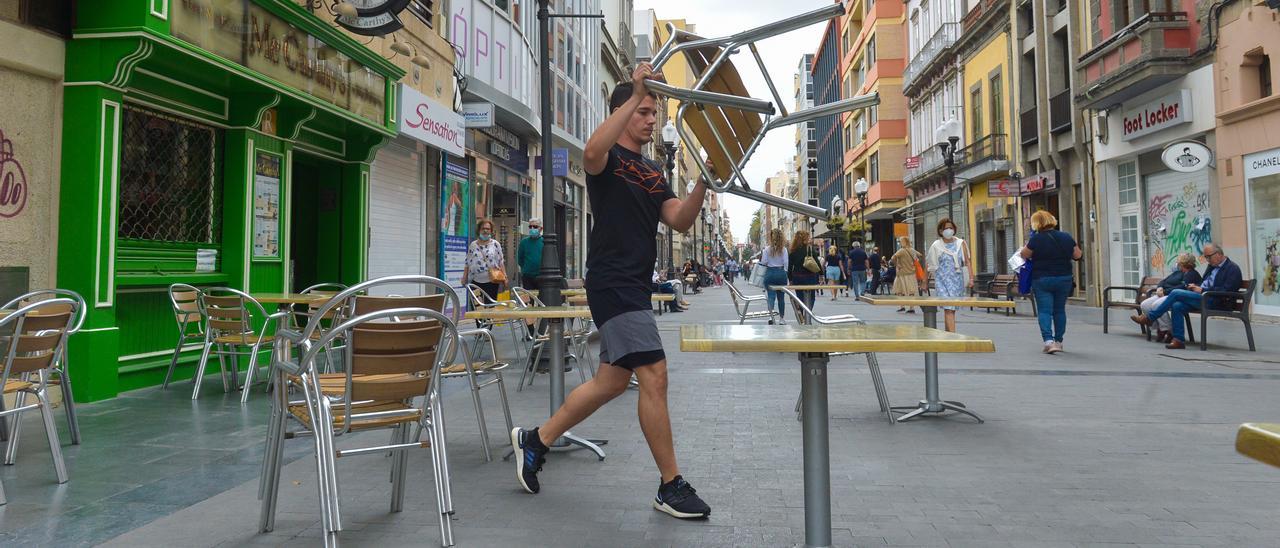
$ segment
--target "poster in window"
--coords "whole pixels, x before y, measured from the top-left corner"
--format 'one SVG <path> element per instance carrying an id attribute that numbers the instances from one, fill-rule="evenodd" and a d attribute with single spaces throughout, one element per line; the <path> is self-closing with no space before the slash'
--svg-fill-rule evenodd
<path id="1" fill-rule="evenodd" d="M 465 290 L 461 282 L 465 271 L 469 229 L 471 214 L 468 210 L 472 203 L 469 194 L 468 169 L 464 166 L 447 160 L 442 186 L 440 241 L 442 262 L 440 267 L 442 279 L 455 288 L 460 302 L 466 303 Z M 452 312 L 447 310 L 446 316 Z"/>
<path id="2" fill-rule="evenodd" d="M 280 258 L 280 180 L 282 160 L 280 156 L 258 150 L 255 159 L 253 190 L 253 209 L 254 213 L 253 230 L 253 258 Z"/>

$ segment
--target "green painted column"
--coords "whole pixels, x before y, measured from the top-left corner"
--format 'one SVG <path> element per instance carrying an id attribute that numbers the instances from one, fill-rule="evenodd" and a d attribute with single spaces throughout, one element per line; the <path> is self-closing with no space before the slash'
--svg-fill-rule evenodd
<path id="1" fill-rule="evenodd" d="M 70 339 L 68 353 L 69 371 L 74 381 L 76 401 L 92 401 L 115 397 L 118 392 L 119 331 L 116 326 L 115 275 L 116 226 L 120 145 L 121 93 L 105 86 L 69 86 L 64 89 L 64 121 L 61 165 L 62 175 L 59 209 L 59 239 L 57 274 L 58 286 L 79 292 L 87 302 L 88 317 L 80 333 Z"/>

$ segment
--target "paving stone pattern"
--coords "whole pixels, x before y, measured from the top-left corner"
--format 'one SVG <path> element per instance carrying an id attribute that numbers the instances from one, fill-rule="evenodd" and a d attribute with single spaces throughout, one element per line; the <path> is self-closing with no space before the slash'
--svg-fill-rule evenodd
<path id="1" fill-rule="evenodd" d="M 1231 447 L 1239 422 L 1280 419 L 1279 327 L 1258 324 L 1259 353 L 1247 353 L 1242 330 L 1230 322 L 1214 322 L 1211 349 L 1171 352 L 1143 339 L 1125 318 L 1113 318 L 1112 334 L 1102 335 L 1098 310 L 1072 307 L 1064 355 L 1044 356 L 1027 306 L 1016 317 L 961 310 L 959 331 L 995 340 L 997 354 L 941 355 L 943 398 L 962 401 L 988 419 L 984 425 L 957 415 L 890 425 L 878 412 L 864 361 L 857 356 L 834 358 L 830 366 L 833 523 L 837 546 L 1064 547 L 1105 546 L 1278 546 L 1280 524 L 1280 471 L 1242 458 Z M 727 290 L 714 288 L 690 297 L 691 311 L 658 318 L 671 363 L 670 404 L 681 470 L 714 509 L 706 522 L 682 522 L 650 509 L 659 478 L 635 418 L 636 393 L 630 390 L 574 430 L 581 435 L 610 438 L 604 462 L 582 450 L 549 455 L 539 496 L 520 492 L 511 462 L 484 462 L 469 394 L 455 383 L 446 398 L 458 546 L 789 546 L 804 542 L 800 426 L 792 411 L 799 388 L 798 361 L 790 354 L 686 354 L 678 351 L 678 325 L 735 321 Z M 37 416 L 27 416 L 18 465 L 0 469 L 10 503 L 0 509 L 0 545 L 221 546 L 315 546 L 321 537 L 310 441 L 288 441 L 276 530 L 258 534 L 257 479 L 267 400 L 258 394 L 244 408 L 214 381 L 196 403 L 189 400 L 189 384 L 132 392 L 114 400 L 83 406 L 84 446 L 66 447 L 71 483 L 56 486 Z M 410 487 L 404 512 L 390 515 L 389 459 L 379 454 L 339 459 L 344 543 L 349 546 L 432 546 L 440 541 L 428 455 L 425 451 L 410 453 Z M 893 404 L 909 405 L 923 396 L 923 358 L 917 354 L 884 354 L 879 357 Z M 539 374 L 533 387 L 518 393 L 507 375 L 516 422 L 534 426 L 547 414 L 547 377 Z M 818 297 L 818 313 L 853 313 L 870 322 L 920 322 L 920 316 L 894 313 L 895 309 Z M 485 394 L 492 441 L 502 452 L 506 438 L 495 393 Z"/>

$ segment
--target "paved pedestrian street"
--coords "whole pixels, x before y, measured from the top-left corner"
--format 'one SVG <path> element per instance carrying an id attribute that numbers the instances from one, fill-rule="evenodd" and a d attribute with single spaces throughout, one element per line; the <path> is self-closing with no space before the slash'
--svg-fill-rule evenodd
<path id="1" fill-rule="evenodd" d="M 831 477 L 834 537 L 836 546 L 1065 547 L 1174 546 L 1275 547 L 1280 536 L 1280 472 L 1235 454 L 1232 441 L 1239 423 L 1280 419 L 1280 364 L 1276 325 L 1257 324 L 1259 352 L 1247 353 L 1242 330 L 1228 322 L 1211 322 L 1211 350 L 1170 351 L 1144 340 L 1126 318 L 1113 318 L 1112 334 L 1101 334 L 1099 310 L 1071 307 L 1065 354 L 1045 356 L 1026 302 L 1016 316 L 961 310 L 959 332 L 995 340 L 996 354 L 940 355 L 942 398 L 962 401 L 987 419 L 984 424 L 953 414 L 890 425 L 879 412 L 863 358 L 833 357 L 830 369 Z M 637 393 L 628 391 L 573 430 L 583 436 L 609 438 L 604 462 L 583 450 L 549 454 L 538 496 L 521 492 L 511 462 L 484 462 L 469 395 L 462 385 L 447 386 L 445 403 L 454 499 L 454 534 L 458 546 L 790 546 L 804 541 L 801 430 L 793 412 L 800 381 L 795 356 L 778 354 L 688 354 L 678 351 L 680 324 L 737 322 L 726 288 L 711 288 L 690 297 L 691 311 L 658 318 L 670 362 L 670 407 L 681 471 L 713 508 L 709 521 L 681 522 L 650 508 L 659 478 L 635 417 Z M 57 486 L 47 466 L 6 466 L 0 472 L 10 500 L 0 511 L 0 544 L 8 546 L 315 546 L 322 538 L 311 440 L 289 440 L 275 531 L 258 534 L 257 478 L 267 410 L 267 396 L 255 393 L 247 406 L 213 388 L 198 401 L 190 401 L 188 383 L 166 391 L 151 388 L 81 407 L 85 444 L 65 447 L 72 482 Z M 390 459 L 380 454 L 338 459 L 343 530 L 338 537 L 348 546 L 431 546 L 440 541 L 428 451 L 410 452 L 409 492 L 403 513 L 390 514 Z M 911 405 L 923 396 L 923 360 L 920 354 L 879 355 L 892 404 Z M 506 375 L 516 424 L 534 426 L 547 416 L 548 378 L 540 374 L 532 387 L 516 392 L 518 373 Z M 918 323 L 921 316 L 820 295 L 816 313 L 853 313 L 871 323 Z M 47 460 L 35 414 L 29 414 L 19 461 Z M 485 391 L 491 438 L 500 452 L 507 444 L 495 392 Z"/>

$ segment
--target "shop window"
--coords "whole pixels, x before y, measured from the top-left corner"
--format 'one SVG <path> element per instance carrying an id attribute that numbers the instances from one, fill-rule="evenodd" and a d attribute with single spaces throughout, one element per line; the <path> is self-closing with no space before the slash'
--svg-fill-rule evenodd
<path id="1" fill-rule="evenodd" d="M 221 239 L 222 194 L 215 168 L 216 150 L 219 141 L 215 129 L 159 114 L 127 107 L 124 112 L 119 190 L 119 213 L 118 234 L 120 238 L 166 242 L 203 243 L 219 243 Z"/>

